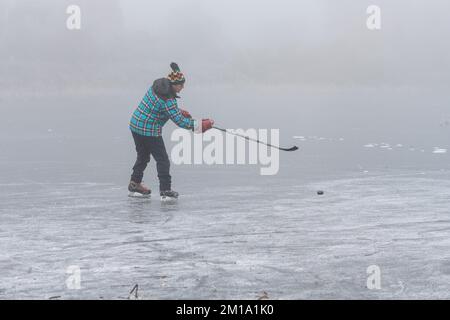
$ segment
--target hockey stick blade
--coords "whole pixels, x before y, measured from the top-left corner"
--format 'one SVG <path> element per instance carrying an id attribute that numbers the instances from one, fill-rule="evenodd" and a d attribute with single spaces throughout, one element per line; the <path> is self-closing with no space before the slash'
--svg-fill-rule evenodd
<path id="1" fill-rule="evenodd" d="M 299 149 L 297 146 L 294 146 L 290 148 L 283 148 L 279 147 L 280 150 L 286 151 L 290 152 L 288 151 L 295 151 Z"/>

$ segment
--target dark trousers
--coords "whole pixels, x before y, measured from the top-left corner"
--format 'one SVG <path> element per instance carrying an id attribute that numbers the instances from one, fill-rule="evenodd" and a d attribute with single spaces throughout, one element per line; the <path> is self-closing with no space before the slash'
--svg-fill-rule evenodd
<path id="1" fill-rule="evenodd" d="M 143 178 L 144 172 L 150 160 L 150 154 L 155 160 L 157 165 L 157 169 L 160 186 L 160 191 L 171 190 L 170 162 L 164 143 L 162 136 L 155 137 L 151 136 L 143 136 L 133 132 L 132 133 L 135 144 L 137 153 L 137 159 L 133 167 L 133 172 L 131 178 L 131 180 L 137 183 L 141 183 Z"/>

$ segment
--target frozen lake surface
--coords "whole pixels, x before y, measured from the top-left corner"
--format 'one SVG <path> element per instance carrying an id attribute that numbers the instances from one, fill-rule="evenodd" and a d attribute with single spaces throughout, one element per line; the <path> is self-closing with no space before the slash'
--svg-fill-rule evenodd
<path id="1" fill-rule="evenodd" d="M 0 295 L 1 299 L 20 298 L 46 299 L 57 296 L 63 299 L 94 298 L 126 299 L 132 287 L 139 283 L 139 296 L 146 299 L 256 299 L 265 291 L 271 299 L 326 298 L 450 298 L 450 219 L 449 215 L 450 171 L 430 172 L 374 174 L 292 184 L 287 180 L 243 186 L 196 186 L 193 191 L 184 193 L 177 204 L 163 204 L 155 197 L 151 200 L 127 198 L 125 185 L 85 182 L 69 183 L 5 183 L 0 185 L 1 215 L 0 236 Z M 375 264 L 381 269 L 381 290 L 370 290 L 366 288 L 367 268 Z M 68 266 L 78 266 L 81 271 L 81 290 L 69 290 L 66 286 Z M 319 188 L 326 193 L 320 196 L 315 193 Z"/>
<path id="2" fill-rule="evenodd" d="M 130 114 L 140 96 L 141 91 L 123 98 L 62 98 L 3 101 L 0 114 L 0 299 L 47 299 L 54 297 L 65 299 L 126 299 L 135 284 L 139 284 L 139 297 L 146 299 L 254 299 L 266 294 L 271 299 L 354 298 L 373 299 L 450 298 L 450 172 L 448 126 L 439 126 L 440 121 L 449 117 L 445 108 L 424 108 L 428 99 L 413 97 L 403 104 L 404 94 L 398 93 L 396 108 L 387 119 L 384 111 L 377 108 L 360 109 L 367 97 L 364 93 L 328 93 L 325 97 L 334 103 L 322 103 L 323 94 L 302 92 L 300 104 L 303 116 L 285 125 L 291 111 L 291 104 L 279 104 L 286 109 L 269 120 L 253 124 L 262 128 L 279 128 L 282 146 L 299 145 L 300 151 L 280 154 L 280 172 L 274 176 L 259 176 L 259 166 L 171 166 L 175 188 L 182 196 L 176 205 L 162 205 L 157 196 L 150 200 L 128 199 L 126 188 L 135 155 L 134 146 L 127 125 Z M 213 114 L 224 123 L 233 123 L 235 128 L 248 126 L 245 109 L 239 123 L 226 120 L 224 110 L 233 115 L 230 102 L 220 100 L 213 112 L 191 108 L 193 114 Z M 377 265 L 381 273 L 381 290 L 367 289 L 367 267 Z M 66 284 L 71 268 L 78 267 L 81 273 L 81 289 L 69 289 Z M 145 176 L 145 183 L 156 191 L 155 169 L 153 160 Z M 20 105 L 27 105 L 27 117 L 21 117 L 20 130 L 13 116 Z M 350 107 L 351 118 L 342 115 L 336 105 Z M 164 131 L 168 135 L 174 127 L 171 123 Z M 172 145 L 166 135 L 167 149 Z M 317 195 L 317 190 L 324 190 L 324 195 Z M 234 96 L 218 92 L 221 97 Z"/>

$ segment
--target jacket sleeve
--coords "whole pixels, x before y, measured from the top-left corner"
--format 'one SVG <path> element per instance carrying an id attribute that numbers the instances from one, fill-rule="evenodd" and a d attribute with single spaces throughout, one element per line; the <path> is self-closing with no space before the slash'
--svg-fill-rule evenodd
<path id="1" fill-rule="evenodd" d="M 195 120 L 183 116 L 180 110 L 177 105 L 176 99 L 168 99 L 164 104 L 163 110 L 172 121 L 178 126 L 185 129 L 193 130 L 196 125 Z"/>

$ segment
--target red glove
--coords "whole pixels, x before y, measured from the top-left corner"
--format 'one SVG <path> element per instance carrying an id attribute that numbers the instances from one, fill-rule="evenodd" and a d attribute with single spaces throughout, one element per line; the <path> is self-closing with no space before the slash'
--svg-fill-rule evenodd
<path id="1" fill-rule="evenodd" d="M 211 129 L 214 124 L 214 121 L 210 119 L 202 119 L 202 133 L 203 133 L 208 130 Z"/>
<path id="2" fill-rule="evenodd" d="M 184 117 L 191 118 L 193 117 L 191 115 L 188 111 L 180 109 L 181 113 Z"/>

